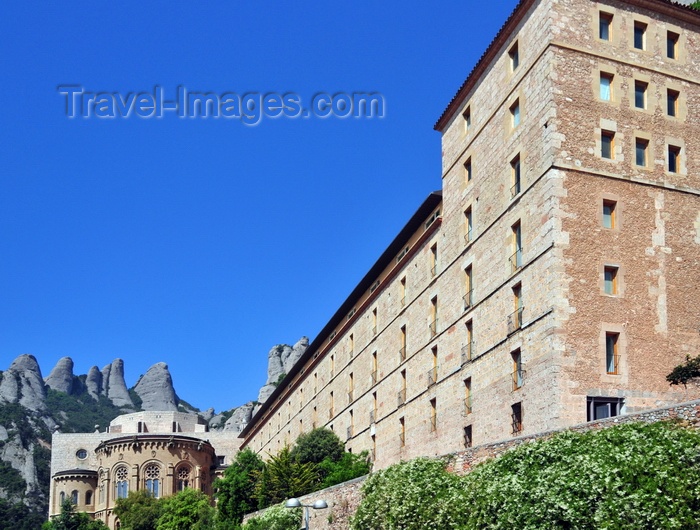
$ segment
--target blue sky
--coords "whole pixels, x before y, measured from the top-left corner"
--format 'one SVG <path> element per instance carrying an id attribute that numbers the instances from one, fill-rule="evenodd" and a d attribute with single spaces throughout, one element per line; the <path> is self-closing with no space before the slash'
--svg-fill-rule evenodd
<path id="1" fill-rule="evenodd" d="M 276 343 L 293 343 L 304 334 L 313 338 L 431 190 L 441 189 L 440 135 L 431 128 L 514 7 L 517 1 L 361 2 L 344 5 L 310 2 L 55 2 L 9 0 L 0 4 L 0 78 L 3 96 L 0 124 L 0 370 L 23 352 L 36 355 L 45 377 L 60 357 L 72 356 L 77 375 L 122 357 L 129 387 L 156 361 L 168 363 L 179 396 L 201 409 L 226 410 L 255 398 L 266 377 L 267 352 Z M 298 93 L 306 102 L 316 93 L 381 92 L 386 105 L 384 118 L 264 118 L 253 127 L 234 119 L 181 119 L 170 113 L 161 118 L 67 118 L 60 85 L 80 85 L 85 91 L 116 93 L 150 92 L 158 85 L 171 97 L 180 85 L 191 91 L 220 93 Z"/>

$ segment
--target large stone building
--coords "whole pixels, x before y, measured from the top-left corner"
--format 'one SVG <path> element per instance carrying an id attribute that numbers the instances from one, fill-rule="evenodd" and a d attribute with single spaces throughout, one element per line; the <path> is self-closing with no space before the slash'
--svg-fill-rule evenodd
<path id="1" fill-rule="evenodd" d="M 68 433 L 55 433 L 52 438 L 51 478 L 49 512 L 50 517 L 60 513 L 63 501 L 70 498 L 79 510 L 105 522 L 111 530 L 119 527 L 118 519 L 113 512 L 117 499 L 127 496 L 129 491 L 145 489 L 157 497 L 171 495 L 187 487 L 199 489 L 207 493 L 212 494 L 212 481 L 235 456 L 241 443 L 236 431 L 209 432 L 206 424 L 195 414 L 168 411 L 158 412 L 139 412 L 120 416 L 111 422 L 108 431 L 82 434 Z"/>
<path id="2" fill-rule="evenodd" d="M 432 193 L 340 307 L 294 367 L 242 431 L 243 444 L 261 453 L 276 451 L 313 427 L 329 426 L 355 451 L 370 450 L 378 467 L 418 456 L 449 453 L 464 447 L 581 423 L 597 418 L 648 409 L 697 397 L 667 383 L 665 376 L 689 354 L 700 353 L 700 110 L 700 12 L 665 0 L 522 0 L 437 122 L 443 148 L 442 193 Z"/>

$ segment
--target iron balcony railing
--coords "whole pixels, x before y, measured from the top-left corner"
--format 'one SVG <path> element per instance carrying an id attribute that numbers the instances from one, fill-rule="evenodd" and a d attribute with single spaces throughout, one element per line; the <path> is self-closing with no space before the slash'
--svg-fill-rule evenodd
<path id="1" fill-rule="evenodd" d="M 348 391 L 348 402 L 351 403 L 353 402 L 354 398 L 354 392 L 355 391 L 352 390 Z"/>
<path id="2" fill-rule="evenodd" d="M 464 399 L 464 409 L 465 415 L 468 415 L 472 413 L 472 409 L 473 403 L 472 404 L 473 398 L 473 397 L 470 392 L 470 394 Z"/>
<path id="3" fill-rule="evenodd" d="M 473 344 L 470 342 L 463 346 L 462 347 L 461 361 L 463 365 L 464 364 L 472 360 L 473 350 Z"/>
<path id="4" fill-rule="evenodd" d="M 524 371 L 520 368 L 516 368 L 512 373 L 513 390 L 516 390 L 522 387 L 523 383 Z"/>
<path id="5" fill-rule="evenodd" d="M 470 230 L 469 228 L 464 236 L 465 243 L 468 244 L 472 241 L 473 235 L 473 231 L 470 227 Z"/>
<path id="6" fill-rule="evenodd" d="M 402 406 L 405 403 L 406 399 L 406 389 L 403 389 L 398 392 L 398 406 Z"/>
<path id="7" fill-rule="evenodd" d="M 400 348 L 399 353 L 400 362 L 404 362 L 406 359 L 406 347 L 404 346 Z"/>
<path id="8" fill-rule="evenodd" d="M 347 439 L 349 440 L 353 435 L 353 426 L 348 426 L 347 429 Z"/>
<path id="9" fill-rule="evenodd" d="M 372 371 L 370 375 L 371 377 L 371 385 L 373 386 L 377 384 L 378 378 L 378 373 L 375 369 L 374 371 Z"/>
<path id="10" fill-rule="evenodd" d="M 473 303 L 473 290 L 470 289 L 463 297 L 464 307 L 464 311 L 468 310 L 472 307 Z"/>
<path id="11" fill-rule="evenodd" d="M 435 366 L 434 367 L 430 369 L 427 373 L 427 382 L 428 386 L 431 386 L 437 383 L 438 373 L 438 368 L 439 367 Z"/>
<path id="12" fill-rule="evenodd" d="M 514 333 L 522 327 L 523 321 L 523 313 L 524 307 L 521 307 L 512 313 L 507 317 L 508 336 Z"/>
<path id="13" fill-rule="evenodd" d="M 512 274 L 519 270 L 522 266 L 522 259 L 523 249 L 519 248 L 510 256 L 509 261 L 510 265 L 511 273 Z"/>
<path id="14" fill-rule="evenodd" d="M 431 335 L 431 338 L 435 337 L 437 334 L 438 319 L 436 317 L 429 325 Z"/>

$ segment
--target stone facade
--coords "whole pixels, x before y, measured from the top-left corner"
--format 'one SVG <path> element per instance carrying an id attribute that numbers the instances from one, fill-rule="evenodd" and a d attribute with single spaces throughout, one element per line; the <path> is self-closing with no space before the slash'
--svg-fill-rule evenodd
<path id="1" fill-rule="evenodd" d="M 103 521 L 113 530 L 118 523 L 113 511 L 116 499 L 136 490 L 147 489 L 157 496 L 171 495 L 186 487 L 197 488 L 211 495 L 213 481 L 234 458 L 241 443 L 235 432 L 209 432 L 205 423 L 195 414 L 168 411 L 156 412 L 151 411 L 122 415 L 111 422 L 107 432 L 83 433 L 55 433 L 52 438 L 51 482 L 49 516 L 60 513 L 62 499 L 72 499 L 77 508 Z"/>
<path id="2" fill-rule="evenodd" d="M 242 432 L 243 444 L 262 454 L 276 451 L 316 425 L 332 428 L 352 451 L 369 450 L 378 468 L 413 457 L 443 454 L 473 445 L 563 428 L 606 416 L 652 409 L 699 396 L 669 385 L 664 377 L 689 354 L 700 352 L 700 322 L 694 307 L 700 293 L 700 68 L 700 13 L 663 1 L 524 0 L 517 7 L 436 125 L 442 134 L 443 192 L 431 194 L 347 299 Z"/>

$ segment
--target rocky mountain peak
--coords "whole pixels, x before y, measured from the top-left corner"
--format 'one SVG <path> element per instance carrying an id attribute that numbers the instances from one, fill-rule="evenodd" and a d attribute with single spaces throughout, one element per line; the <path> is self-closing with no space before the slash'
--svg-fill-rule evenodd
<path id="1" fill-rule="evenodd" d="M 178 399 L 174 389 L 170 372 L 166 363 L 160 362 L 150 367 L 148 371 L 142 376 L 134 387 L 134 391 L 138 394 L 142 401 L 142 408 L 145 410 L 158 411 L 178 411 Z"/>
<path id="2" fill-rule="evenodd" d="M 69 394 L 71 394 L 73 390 L 73 375 L 74 361 L 69 357 L 62 357 L 57 363 L 45 380 L 46 385 L 51 389 Z"/>
<path id="3" fill-rule="evenodd" d="M 2 381 L 0 381 L 0 403 L 18 403 L 30 410 L 40 412 L 45 410 L 46 387 L 43 380 L 38 362 L 33 355 L 24 354 L 16 358 L 7 370 L 2 375 Z"/>
<path id="4" fill-rule="evenodd" d="M 118 358 L 102 369 L 102 394 L 109 398 L 116 407 L 125 407 L 134 408 L 134 404 L 128 392 L 124 377 L 124 364 L 123 360 Z"/>

